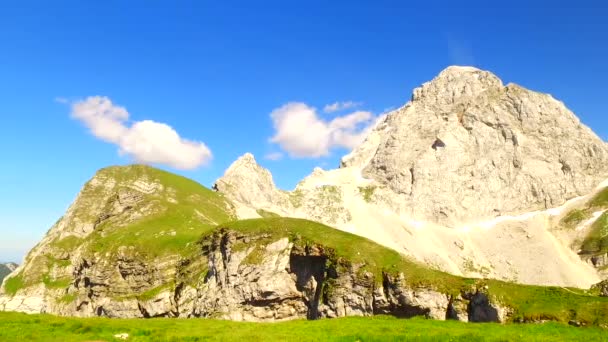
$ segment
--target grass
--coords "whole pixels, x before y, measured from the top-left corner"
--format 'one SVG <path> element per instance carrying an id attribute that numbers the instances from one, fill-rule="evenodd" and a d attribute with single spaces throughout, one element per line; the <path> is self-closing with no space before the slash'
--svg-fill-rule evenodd
<path id="1" fill-rule="evenodd" d="M 75 236 L 68 236 L 61 239 L 57 239 L 57 240 L 53 242 L 53 247 L 64 250 L 68 251 L 78 247 L 82 242 L 82 239 L 79 238 Z"/>
<path id="2" fill-rule="evenodd" d="M 581 247 L 582 253 L 587 254 L 599 254 L 608 253 L 608 211 L 602 214 L 593 224 L 589 233 L 583 242 Z"/>
<path id="3" fill-rule="evenodd" d="M 65 294 L 57 300 L 57 302 L 67 304 L 72 303 L 75 299 L 76 301 L 77 296 L 76 294 Z"/>
<path id="4" fill-rule="evenodd" d="M 256 211 L 258 215 L 259 215 L 263 218 L 278 217 L 280 217 L 280 215 L 273 212 L 262 209 L 257 209 Z"/>
<path id="5" fill-rule="evenodd" d="M 153 299 L 163 292 L 167 290 L 171 290 L 174 286 L 173 282 L 169 283 L 166 283 L 137 294 L 130 295 L 118 297 L 113 298 L 114 300 L 121 301 L 133 299 L 137 299 L 143 301 L 148 301 Z"/>
<path id="6" fill-rule="evenodd" d="M 354 317 L 313 321 L 300 320 L 275 323 L 254 323 L 236 322 L 207 319 L 192 319 L 184 320 L 159 318 L 144 320 L 136 319 L 68 318 L 45 315 L 29 315 L 17 313 L 0 312 L 0 340 L 10 341 L 16 338 L 29 341 L 67 342 L 78 341 L 119 341 L 113 336 L 122 333 L 129 334 L 128 341 L 400 341 L 405 340 L 430 341 L 606 341 L 607 330 L 591 327 L 577 328 L 557 323 L 532 324 L 524 325 L 519 324 L 467 323 L 452 321 L 436 321 L 417 318 L 407 320 L 384 316 L 366 317 Z"/>
<path id="7" fill-rule="evenodd" d="M 262 246 L 257 246 L 243 259 L 242 264 L 251 265 L 257 265 L 262 264 L 265 250 L 264 245 L 260 245 Z"/>
<path id="8" fill-rule="evenodd" d="M 552 320 L 564 322 L 571 320 L 583 321 L 589 324 L 602 325 L 608 324 L 608 298 L 588 294 L 585 290 L 569 288 L 522 285 L 494 280 L 485 280 L 490 294 L 500 301 L 507 304 L 515 309 L 513 320 L 520 321 L 527 321 Z"/>
<path id="9" fill-rule="evenodd" d="M 12 295 L 16 294 L 16 292 L 24 287 L 24 283 L 23 279 L 20 275 L 16 275 L 7 279 L 4 285 L 5 292 L 10 295 Z"/>
<path id="10" fill-rule="evenodd" d="M 553 320 L 563 322 L 575 319 L 591 324 L 602 325 L 608 324 L 608 298 L 595 296 L 583 290 L 524 285 L 495 280 L 463 278 L 432 269 L 408 259 L 397 252 L 377 244 L 368 239 L 331 228 L 322 224 L 306 220 L 290 218 L 270 218 L 234 221 L 219 226 L 223 229 L 233 230 L 248 235 L 264 235 L 271 240 L 286 237 L 297 245 L 313 245 L 323 246 L 338 262 L 342 260 L 354 264 L 364 264 L 364 269 L 374 274 L 377 283 L 381 282 L 383 272 L 391 274 L 403 272 L 407 283 L 414 288 L 430 288 L 449 295 L 457 295 L 462 292 L 486 286 L 488 294 L 502 304 L 513 309 L 513 319 L 524 321 Z"/>
<path id="11" fill-rule="evenodd" d="M 31 265 L 27 273 L 15 275 L 15 280 L 10 279 L 7 289 L 8 294 L 14 294 L 21 288 L 43 283 L 50 289 L 65 288 L 69 286 L 69 280 L 61 278 L 55 279 L 49 276 L 54 268 L 64 268 L 70 266 L 71 260 L 59 260 L 53 255 L 70 254 L 79 249 L 85 257 L 93 258 L 95 254 L 104 255 L 108 258 L 116 258 L 121 247 L 133 247 L 132 253 L 145 262 L 153 263 L 160 258 L 189 257 L 198 254 L 196 243 L 201 235 L 212 230 L 218 223 L 235 219 L 233 206 L 222 195 L 208 189 L 192 180 L 151 167 L 139 165 L 103 168 L 95 176 L 96 181 L 89 181 L 85 185 L 73 207 L 73 213 L 65 230 L 77 230 L 74 225 L 92 224 L 98 222 L 100 213 L 90 208 L 99 206 L 99 200 L 108 200 L 102 206 L 106 212 L 111 212 L 120 191 L 133 191 L 129 186 L 140 180 L 161 185 L 149 193 L 141 192 L 142 200 L 136 204 L 125 214 L 118 213 L 110 218 L 100 222 L 92 233 L 83 238 L 69 235 L 62 238 L 57 238 L 51 242 L 52 254 L 38 255 L 26 261 Z M 113 187 L 109 189 L 98 180 L 113 180 Z M 142 213 L 140 217 L 128 217 L 131 212 Z"/>
<path id="12" fill-rule="evenodd" d="M 468 258 L 464 260 L 462 265 L 462 269 L 469 273 L 477 273 L 486 276 L 492 271 L 491 269 L 485 266 L 477 266 L 473 260 Z"/>
<path id="13" fill-rule="evenodd" d="M 173 255 L 189 256 L 195 249 L 194 243 L 201 234 L 213 229 L 219 223 L 234 219 L 231 206 L 221 195 L 208 189 L 192 180 L 168 172 L 145 166 L 135 165 L 126 167 L 115 167 L 109 169 L 113 177 L 123 182 L 134 179 L 156 179 L 165 189 L 161 192 L 146 195 L 145 203 L 152 203 L 157 210 L 154 214 L 115 229 L 115 222 L 107 222 L 100 225 L 99 230 L 88 237 L 90 242 L 89 250 L 96 252 L 115 252 L 119 246 L 135 246 L 151 259 L 162 256 Z"/>
<path id="14" fill-rule="evenodd" d="M 376 188 L 375 186 L 367 186 L 365 187 L 360 187 L 358 188 L 365 201 L 369 203 L 372 199 L 372 197 Z"/>
<path id="15" fill-rule="evenodd" d="M 52 278 L 47 274 L 48 275 L 44 275 L 42 280 L 46 287 L 52 289 L 56 289 L 67 288 L 71 283 L 72 279 L 70 278 L 64 278 L 56 279 Z"/>
<path id="16" fill-rule="evenodd" d="M 589 256 L 608 253 L 608 211 L 605 211 L 591 226 L 586 236 L 582 241 L 580 246 L 581 254 Z M 561 224 L 568 228 L 575 228 L 586 219 L 590 218 L 592 212 L 605 209 L 608 209 L 608 186 L 600 191 L 590 200 L 586 203 L 586 207 L 582 209 L 575 209 L 571 211 L 561 220 Z"/>
<path id="17" fill-rule="evenodd" d="M 302 204 L 304 197 L 302 190 L 298 189 L 295 190 L 289 193 L 289 200 L 293 207 L 297 208 L 302 206 Z"/>
<path id="18" fill-rule="evenodd" d="M 589 201 L 588 206 L 593 208 L 604 207 L 608 206 L 608 187 L 606 187 L 598 193 Z"/>
<path id="19" fill-rule="evenodd" d="M 562 219 L 561 223 L 567 227 L 572 228 L 576 227 L 577 225 L 581 223 L 586 219 L 590 217 L 588 210 L 575 209 L 571 211 Z"/>

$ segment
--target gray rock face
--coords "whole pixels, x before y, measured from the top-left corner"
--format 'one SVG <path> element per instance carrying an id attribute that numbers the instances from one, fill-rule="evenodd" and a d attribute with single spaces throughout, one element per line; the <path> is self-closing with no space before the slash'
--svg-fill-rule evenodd
<path id="1" fill-rule="evenodd" d="M 494 74 L 469 67 L 449 67 L 431 81 L 414 90 L 411 102 L 402 108 L 389 114 L 375 129 L 367 140 L 342 161 L 343 167 L 356 166 L 364 169 L 364 175 L 389 186 L 404 202 L 403 206 L 419 219 L 447 224 L 464 222 L 481 218 L 558 206 L 570 198 L 588 193 L 600 182 L 608 177 L 608 146 L 585 126 L 560 102 L 548 95 L 534 92 L 513 84 L 505 86 Z"/>
<path id="2" fill-rule="evenodd" d="M 608 297 L 608 280 L 605 280 L 593 286 L 592 289 L 596 289 L 599 290 L 599 295 L 603 297 Z"/>
<path id="3" fill-rule="evenodd" d="M 297 247 L 286 238 L 260 246 L 256 241 L 263 241 L 265 236 L 246 236 L 227 231 L 215 235 L 208 245 L 209 261 L 209 271 L 205 279 L 198 287 L 190 316 L 252 321 L 272 321 L 299 318 L 317 319 L 323 317 L 366 316 L 385 314 L 403 317 L 424 316 L 435 319 L 459 319 L 475 321 L 503 321 L 507 319 L 506 315 L 483 316 L 478 313 L 480 308 L 497 312 L 504 311 L 501 306 L 486 299 L 481 303 L 463 299 L 468 308 L 457 317 L 448 316 L 448 311 L 451 301 L 449 296 L 431 289 L 412 287 L 406 283 L 403 273 L 396 276 L 384 274 L 382 284 L 376 283 L 374 274 L 359 270 L 363 265 L 340 264 L 328 263 L 331 254 L 320 246 Z M 464 297 L 473 298 L 474 294 L 465 292 Z"/>
<path id="4" fill-rule="evenodd" d="M 448 301 L 446 295 L 430 290 L 416 290 L 387 278 L 385 284 L 390 288 L 376 287 L 373 273 L 359 273 L 360 264 L 347 267 L 328 266 L 329 256 L 321 246 L 303 248 L 295 246 L 286 238 L 260 246 L 255 241 L 266 237 L 248 237 L 229 232 L 223 232 L 210 241 L 209 272 L 203 286 L 199 287 L 197 298 L 194 302 L 193 316 L 214 317 L 236 320 L 259 321 L 270 321 L 300 318 L 315 319 L 325 317 L 366 316 L 381 313 L 408 317 L 421 315 L 444 320 Z M 239 249 L 245 239 L 246 249 Z"/>

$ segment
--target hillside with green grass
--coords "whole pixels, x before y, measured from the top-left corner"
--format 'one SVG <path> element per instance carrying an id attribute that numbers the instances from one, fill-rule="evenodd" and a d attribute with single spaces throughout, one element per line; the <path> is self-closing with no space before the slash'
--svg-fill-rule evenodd
<path id="1" fill-rule="evenodd" d="M 591 218 L 593 213 L 604 211 L 591 225 L 586 235 L 580 243 L 580 253 L 583 257 L 587 258 L 608 253 L 608 186 L 593 196 L 582 208 L 574 209 L 567 213 L 560 223 L 567 228 L 573 229 L 585 221 Z"/>
<path id="2" fill-rule="evenodd" d="M 98 225 L 93 233 L 78 243 L 87 245 L 87 249 L 92 253 L 115 253 L 120 246 L 132 246 L 151 258 L 155 258 L 170 255 L 189 255 L 196 251 L 193 243 L 202 234 L 210 230 L 218 224 L 235 218 L 231 204 L 220 194 L 209 189 L 190 179 L 157 169 L 140 165 L 112 168 L 102 170 L 101 172 L 116 180 L 119 190 L 121 183 L 128 183 L 142 179 L 151 179 L 161 186 L 158 190 L 148 194 L 143 194 L 143 198 L 140 203 L 141 208 L 150 207 L 149 211 L 145 212 L 144 216 L 118 223 L 112 220 L 104 221 Z M 61 244 L 62 240 L 58 240 L 56 244 Z"/>
<path id="3" fill-rule="evenodd" d="M 132 319 L 117 320 L 102 318 L 64 318 L 47 315 L 26 315 L 18 313 L 0 313 L 0 340 L 7 341 L 14 340 L 16 336 L 28 341 L 60 342 L 93 341 L 122 341 L 115 336 L 128 333 L 127 341 L 306 341 L 401 341 L 405 340 L 428 341 L 605 341 L 608 331 L 594 327 L 586 327 L 578 328 L 558 323 L 549 323 L 523 325 L 509 324 L 504 325 L 493 323 L 473 324 L 451 321 L 436 321 L 419 318 L 404 320 L 386 316 L 366 317 L 352 317 L 327 320 L 309 321 L 301 320 L 273 323 L 253 323 L 235 322 L 207 319 L 178 320 L 172 319 L 149 319 L 142 324 L 142 320 Z"/>
<path id="4" fill-rule="evenodd" d="M 196 241 L 202 234 L 211 230 L 218 224 L 235 218 L 232 205 L 219 194 L 187 178 L 144 165 L 130 165 L 102 169 L 85 185 L 67 212 L 49 231 L 46 237 L 27 255 L 24 268 L 8 280 L 4 289 L 7 294 L 12 295 L 23 289 L 42 284 L 48 289 L 65 289 L 73 282 L 71 269 L 83 260 L 99 260 L 109 264 L 115 263 L 120 254 L 119 249 L 145 263 L 154 263 L 160 260 L 192 256 L 197 253 Z"/>

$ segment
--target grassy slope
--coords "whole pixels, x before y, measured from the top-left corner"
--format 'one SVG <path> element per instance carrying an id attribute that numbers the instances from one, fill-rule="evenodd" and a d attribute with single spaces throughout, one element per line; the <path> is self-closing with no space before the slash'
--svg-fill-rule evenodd
<path id="1" fill-rule="evenodd" d="M 114 179 L 116 184 L 112 191 L 117 192 L 124 188 L 124 184 L 131 183 L 139 179 L 154 180 L 163 185 L 163 190 L 144 195 L 144 200 L 133 210 L 137 210 L 144 206 L 151 206 L 153 214 L 131 222 L 123 222 L 120 216 L 116 219 L 109 220 L 99 225 L 93 233 L 83 239 L 71 236 L 56 240 L 51 243 L 53 255 L 38 255 L 35 260 L 27 260 L 30 264 L 38 266 L 30 268 L 27 274 L 19 274 L 8 280 L 5 289 L 8 294 L 13 294 L 19 289 L 43 282 L 49 289 L 69 286 L 70 278 L 50 279 L 51 270 L 56 266 L 64 267 L 70 265 L 70 260 L 56 260 L 54 255 L 66 254 L 60 251 L 71 252 L 77 248 L 83 248 L 89 254 L 98 253 L 110 258 L 116 256 L 117 249 L 122 246 L 134 246 L 133 252 L 145 261 L 153 261 L 159 257 L 180 255 L 186 257 L 199 253 L 195 243 L 203 233 L 210 231 L 219 223 L 235 219 L 231 205 L 222 195 L 210 190 L 190 179 L 154 168 L 141 165 L 130 166 L 110 167 L 98 171 L 97 176 L 103 179 Z M 88 205 L 99 201 L 101 188 L 89 181 L 84 187 L 75 205 L 74 219 L 70 224 L 96 221 L 98 217 L 90 212 Z"/>
<path id="2" fill-rule="evenodd" d="M 581 244 L 581 250 L 583 254 L 591 255 L 595 255 L 608 253 L 608 212 L 604 212 L 593 224 L 589 232 Z M 587 204 L 586 208 L 579 210 L 574 210 L 567 215 L 563 220 L 566 225 L 570 227 L 574 227 L 587 218 L 590 217 L 592 212 L 604 209 L 608 209 L 608 187 L 606 187 L 592 198 Z"/>
<path id="3" fill-rule="evenodd" d="M 414 286 L 429 287 L 450 294 L 458 294 L 462 290 L 471 289 L 473 285 L 480 286 L 487 285 L 489 293 L 501 302 L 515 309 L 514 319 L 523 320 L 538 320 L 547 319 L 565 322 L 574 319 L 594 324 L 608 324 L 608 298 L 601 298 L 579 289 L 566 289 L 558 287 L 548 287 L 521 285 L 494 280 L 470 279 L 455 276 L 428 268 L 406 258 L 394 251 L 379 245 L 365 238 L 337 230 L 318 223 L 300 219 L 284 218 L 267 218 L 263 219 L 244 220 L 227 223 L 220 226 L 245 233 L 256 234 L 262 233 L 269 234 L 274 238 L 288 237 L 293 241 L 301 243 L 315 243 L 333 249 L 338 256 L 356 263 L 366 263 L 366 268 L 378 275 L 383 271 L 404 273 L 408 283 Z"/>
<path id="4" fill-rule="evenodd" d="M 30 315 L 0 312 L 0 340 L 13 340 L 17 336 L 24 340 L 33 341 L 65 342 L 94 340 L 111 341 L 119 341 L 113 336 L 122 333 L 129 333 L 129 341 L 200 341 L 204 340 L 231 341 L 389 341 L 406 340 L 431 341 L 605 341 L 607 331 L 597 328 L 576 328 L 557 323 L 533 324 L 525 325 L 471 324 L 452 321 L 438 321 L 419 319 L 402 320 L 390 317 L 378 316 L 371 318 L 354 317 L 326 320 L 310 321 L 301 320 L 276 323 L 248 323 L 200 319 L 181 320 L 177 319 L 148 319 L 142 325 L 142 320 L 134 319 L 117 320 L 100 318 L 91 318 L 87 319 L 54 317 L 47 315 Z"/>
<path id="5" fill-rule="evenodd" d="M 147 177 L 158 180 L 165 188 L 163 192 L 146 195 L 146 202 L 154 202 L 156 207 L 161 208 L 157 213 L 131 223 L 114 230 L 110 223 L 102 224 L 99 228 L 99 232 L 89 235 L 90 250 L 96 252 L 112 252 L 121 246 L 134 246 L 153 257 L 192 252 L 195 247 L 193 243 L 202 234 L 213 229 L 219 223 L 233 219 L 233 214 L 229 212 L 230 204 L 219 194 L 206 188 L 193 180 L 154 168 L 138 165 L 105 169 L 101 172 L 111 172 L 118 182 Z M 168 197 L 174 198 L 178 203 L 169 202 Z"/>
<path id="6" fill-rule="evenodd" d="M 592 225 L 589 233 L 585 239 L 582 244 L 581 250 L 585 253 L 592 254 L 599 254 L 608 253 L 608 212 L 604 212 Z"/>

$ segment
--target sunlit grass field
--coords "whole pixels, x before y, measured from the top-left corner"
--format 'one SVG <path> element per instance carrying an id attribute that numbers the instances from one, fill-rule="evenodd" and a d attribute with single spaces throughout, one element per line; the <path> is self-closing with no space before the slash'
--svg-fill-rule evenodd
<path id="1" fill-rule="evenodd" d="M 127 341 L 399 341 L 403 340 L 428 341 L 607 341 L 608 331 L 597 327 L 584 327 L 578 328 L 559 323 L 525 324 L 468 323 L 452 321 L 434 321 L 421 318 L 407 319 L 379 316 L 365 318 L 357 317 L 311 321 L 301 320 L 273 323 L 248 323 L 203 319 L 118 319 L 96 318 L 68 318 L 45 315 L 29 315 L 18 313 L 0 312 L 0 341 L 120 341 L 115 335 L 125 333 L 129 335 Z"/>

